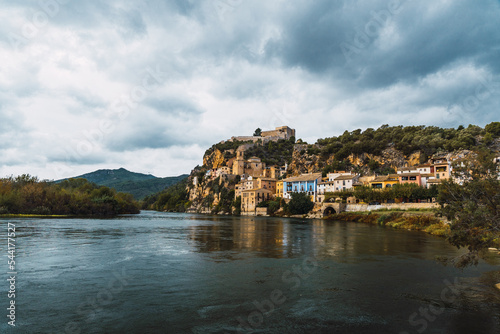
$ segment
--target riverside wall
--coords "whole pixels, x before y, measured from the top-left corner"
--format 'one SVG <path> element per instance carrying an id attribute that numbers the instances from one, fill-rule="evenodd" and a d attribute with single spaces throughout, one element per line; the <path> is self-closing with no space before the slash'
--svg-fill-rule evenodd
<path id="1" fill-rule="evenodd" d="M 430 209 L 439 208 L 439 203 L 397 203 L 391 204 L 383 203 L 378 205 L 360 204 L 347 204 L 345 208 L 345 212 L 356 212 L 371 211 L 383 209 L 390 210 L 394 209 L 395 210 L 407 210 L 405 211 L 424 209 Z"/>

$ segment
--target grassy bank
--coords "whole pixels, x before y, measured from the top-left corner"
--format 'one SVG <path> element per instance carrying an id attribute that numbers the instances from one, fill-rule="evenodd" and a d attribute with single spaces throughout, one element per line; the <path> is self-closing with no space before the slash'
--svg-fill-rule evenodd
<path id="1" fill-rule="evenodd" d="M 1 213 L 0 218 L 69 218 L 72 216 L 68 215 L 47 215 L 27 214 L 2 214 Z"/>
<path id="2" fill-rule="evenodd" d="M 390 227 L 399 229 L 403 229 L 421 231 L 434 235 L 446 237 L 450 231 L 450 227 L 442 220 L 436 217 L 432 213 L 424 212 L 411 212 L 390 211 L 386 212 L 345 212 L 332 215 L 324 219 L 367 223 Z"/>

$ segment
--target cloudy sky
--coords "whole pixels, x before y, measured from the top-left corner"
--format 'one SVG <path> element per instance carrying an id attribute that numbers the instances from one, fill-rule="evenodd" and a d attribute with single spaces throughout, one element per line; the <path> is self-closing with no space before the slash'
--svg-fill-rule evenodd
<path id="1" fill-rule="evenodd" d="M 433 125 L 445 127 L 473 124 L 483 125 L 499 120 L 500 102 L 500 2 L 496 0 L 399 0 L 342 1 L 330 0 L 251 0 L 152 0 L 144 1 L 0 0 L 0 177 L 28 173 L 49 179 L 68 177 L 103 168 L 124 168 L 163 177 L 187 173 L 202 160 L 203 151 L 214 143 L 235 135 L 251 135 L 256 128 L 269 129 L 286 124 L 296 129 L 298 137 L 310 142 L 357 129 L 376 128 L 383 124 L 398 125 Z"/>

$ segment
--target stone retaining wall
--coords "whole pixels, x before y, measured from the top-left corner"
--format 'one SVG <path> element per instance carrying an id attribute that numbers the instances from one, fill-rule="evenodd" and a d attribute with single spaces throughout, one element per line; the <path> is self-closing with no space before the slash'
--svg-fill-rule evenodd
<path id="1" fill-rule="evenodd" d="M 382 209 L 386 209 L 390 210 L 392 209 L 403 210 L 426 209 L 431 209 L 438 208 L 440 204 L 434 203 L 405 203 L 391 204 L 383 203 L 379 205 L 357 204 L 347 204 L 345 210 L 347 212 L 355 212 L 370 211 Z"/>

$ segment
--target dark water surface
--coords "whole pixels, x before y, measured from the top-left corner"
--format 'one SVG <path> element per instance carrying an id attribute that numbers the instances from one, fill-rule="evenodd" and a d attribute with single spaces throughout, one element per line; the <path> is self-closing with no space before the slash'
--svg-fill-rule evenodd
<path id="1" fill-rule="evenodd" d="M 435 255 L 453 256 L 460 254 L 443 239 L 419 233 L 354 223 L 265 218 L 215 217 L 197 215 L 144 212 L 139 215 L 107 220 L 73 219 L 1 219 L 0 243 L 2 282 L 0 333 L 324 333 L 500 333 L 500 293 L 493 286 L 499 276 L 498 255 L 493 255 L 479 266 L 462 271 L 437 264 Z M 7 222 L 16 223 L 17 237 L 16 328 L 7 325 Z"/>

